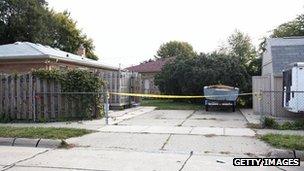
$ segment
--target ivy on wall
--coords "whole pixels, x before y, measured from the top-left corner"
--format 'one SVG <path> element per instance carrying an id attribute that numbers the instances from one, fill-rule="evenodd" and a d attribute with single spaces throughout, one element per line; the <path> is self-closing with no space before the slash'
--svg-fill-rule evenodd
<path id="1" fill-rule="evenodd" d="M 103 98 L 103 94 L 95 92 L 100 92 L 105 84 L 103 80 L 97 76 L 90 72 L 85 70 L 64 70 L 66 71 L 58 70 L 50 70 L 40 69 L 32 72 L 34 76 L 41 79 L 54 80 L 60 82 L 61 86 L 62 95 L 67 96 L 68 100 L 75 102 L 76 106 L 76 110 L 75 117 L 82 119 L 89 119 L 101 117 L 103 116 L 103 106 L 101 98 Z M 92 115 L 93 111 L 95 111 L 95 115 Z M 63 92 L 69 92 L 68 94 Z M 65 118 L 68 119 L 70 118 Z"/>

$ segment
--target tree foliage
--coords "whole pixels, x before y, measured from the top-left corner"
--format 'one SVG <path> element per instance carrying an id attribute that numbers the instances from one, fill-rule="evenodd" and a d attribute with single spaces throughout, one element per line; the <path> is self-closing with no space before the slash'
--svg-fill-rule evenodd
<path id="1" fill-rule="evenodd" d="M 221 84 L 238 87 L 243 91 L 250 89 L 250 84 L 247 80 L 251 77 L 247 72 L 245 67 L 239 64 L 238 60 L 235 56 L 231 56 L 226 54 L 213 53 L 211 54 L 205 54 L 201 55 L 196 58 L 183 58 L 177 59 L 173 62 L 166 65 L 165 66 L 160 73 L 156 75 L 155 82 L 158 86 L 161 92 L 165 94 L 194 95 L 203 94 L 203 87 L 208 85 Z"/>
<path id="2" fill-rule="evenodd" d="M 255 58 L 257 53 L 254 46 L 253 45 L 249 36 L 237 30 L 233 33 L 233 34 L 229 36 L 227 42 L 228 42 L 228 46 L 223 48 L 230 54 L 238 58 L 239 58 L 240 62 L 245 65 L 248 65 L 251 60 Z"/>
<path id="3" fill-rule="evenodd" d="M 176 57 L 192 57 L 196 55 L 196 54 L 193 49 L 192 45 L 188 44 L 190 43 L 184 42 L 175 41 L 172 41 L 165 43 L 161 45 L 157 52 L 157 57 L 161 58 Z"/>
<path id="4" fill-rule="evenodd" d="M 74 102 L 76 104 L 81 104 L 81 106 L 76 107 L 76 111 L 75 113 L 76 117 L 83 119 L 88 119 L 100 117 L 103 113 L 102 108 L 102 103 L 100 99 L 102 95 L 100 94 L 77 94 L 77 92 L 100 92 L 105 84 L 104 81 L 97 76 L 90 72 L 85 70 L 68 70 L 64 71 L 60 70 L 49 70 L 42 69 L 33 71 L 33 75 L 41 79 L 54 80 L 58 81 L 60 83 L 63 92 L 75 92 L 71 94 L 63 94 L 67 97 L 70 102 Z M 96 115 L 92 116 L 92 111 L 96 111 Z M 69 119 L 68 117 L 63 119 Z"/>
<path id="5" fill-rule="evenodd" d="M 299 36 L 304 36 L 304 14 L 301 14 L 293 20 L 282 24 L 278 26 L 278 27 L 274 29 L 272 35 L 270 36 L 276 38 L 280 37 L 284 37 Z"/>
<path id="6" fill-rule="evenodd" d="M 93 51 L 94 50 L 93 41 L 90 39 L 78 29 L 76 23 L 70 16 L 69 12 L 57 13 L 49 9 L 46 0 L 0 0 L 0 44 L 6 44 L 13 43 L 17 41 L 27 41 L 51 46 L 68 52 L 75 53 L 81 44 L 86 48 L 87 53 L 87 57 L 96 60 L 97 58 Z"/>
<path id="7" fill-rule="evenodd" d="M 247 35 L 237 30 L 233 33 L 233 34 L 229 36 L 227 41 L 228 45 L 220 50 L 220 52 L 228 54 L 232 56 L 234 56 L 239 60 L 239 64 L 244 66 L 249 74 L 252 76 L 260 75 L 261 73 L 261 65 L 262 59 L 259 55 L 256 49 L 252 43 L 250 37 Z"/>
<path id="8" fill-rule="evenodd" d="M 198 95 L 203 93 L 203 87 L 208 85 L 221 84 L 240 88 L 240 92 L 251 92 L 252 87 L 251 76 L 260 75 L 261 69 L 261 58 L 259 58 L 255 49 L 248 35 L 246 35 L 239 31 L 237 31 L 229 37 L 227 41 L 227 45 L 216 52 L 209 54 L 202 54 L 194 58 L 193 59 L 194 54 L 176 54 L 176 56 L 183 56 L 183 58 L 178 58 L 174 61 L 165 65 L 160 73 L 155 76 L 155 83 L 163 94 L 193 95 Z M 241 97 L 242 105 L 251 106 L 251 97 Z"/>

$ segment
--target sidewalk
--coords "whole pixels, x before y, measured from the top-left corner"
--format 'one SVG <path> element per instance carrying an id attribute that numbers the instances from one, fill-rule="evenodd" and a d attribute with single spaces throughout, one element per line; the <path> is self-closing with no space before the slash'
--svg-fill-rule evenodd
<path id="1" fill-rule="evenodd" d="M 72 128 L 76 128 L 92 130 L 97 130 L 105 126 L 105 118 L 101 118 L 103 119 L 88 120 L 78 121 L 57 122 L 39 123 L 10 123 L 0 124 L 0 126 L 5 126 L 24 127 L 55 127 Z M 119 111 L 110 111 L 109 114 L 109 125 L 115 124 L 134 117 L 137 116 L 141 115 L 145 113 L 153 111 L 156 107 L 134 107 L 136 108 L 131 108 Z"/>
<path id="2" fill-rule="evenodd" d="M 197 135 L 216 136 L 255 136 L 255 132 L 252 130 L 248 128 L 233 128 L 211 127 L 185 127 L 163 126 L 121 126 L 109 125 L 99 129 L 100 132 L 113 133 L 140 133 L 161 134 L 170 134 L 191 135 Z"/>
<path id="3" fill-rule="evenodd" d="M 261 123 L 260 118 L 261 116 L 257 114 L 254 114 L 252 109 L 239 109 L 240 111 L 243 115 L 244 116 L 248 123 L 255 124 L 259 124 Z"/>

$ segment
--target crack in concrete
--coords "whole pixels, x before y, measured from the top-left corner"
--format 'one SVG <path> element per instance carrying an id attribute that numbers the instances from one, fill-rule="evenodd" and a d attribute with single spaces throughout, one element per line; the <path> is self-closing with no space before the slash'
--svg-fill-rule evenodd
<path id="1" fill-rule="evenodd" d="M 15 165 L 16 167 L 16 164 L 29 160 L 34 158 L 49 151 L 50 150 L 45 150 L 43 151 L 38 153 L 33 155 L 33 156 L 20 160 L 9 165 L 4 166 L 2 170 L 0 171 L 5 171 L 10 169 L 14 167 Z"/>
<path id="2" fill-rule="evenodd" d="M 187 163 L 190 158 L 192 157 L 193 153 L 193 151 L 191 151 L 187 159 L 186 159 L 181 167 L 178 171 L 182 171 L 184 167 Z"/>
<path id="3" fill-rule="evenodd" d="M 176 126 L 180 127 L 192 116 L 194 116 L 192 115 L 198 111 L 196 110 L 195 110 L 185 118 L 180 124 L 176 125 Z"/>
<path id="4" fill-rule="evenodd" d="M 164 150 L 165 145 L 166 146 L 170 139 L 172 135 L 173 134 L 170 134 L 160 149 L 160 150 Z"/>

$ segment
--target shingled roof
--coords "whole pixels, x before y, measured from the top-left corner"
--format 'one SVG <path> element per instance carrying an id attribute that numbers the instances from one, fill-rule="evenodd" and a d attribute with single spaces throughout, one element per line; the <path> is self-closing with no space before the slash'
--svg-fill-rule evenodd
<path id="1" fill-rule="evenodd" d="M 169 58 L 164 58 L 158 59 L 151 61 L 139 64 L 140 65 L 132 66 L 124 69 L 131 71 L 136 72 L 142 73 L 159 72 L 160 72 L 163 66 L 170 61 L 174 60 L 175 58 L 176 57 L 173 57 Z"/>
<path id="2" fill-rule="evenodd" d="M 106 69 L 114 70 L 118 70 L 120 68 L 110 66 L 102 63 L 103 62 L 93 60 L 91 59 L 80 56 L 67 52 L 47 46 L 42 45 L 28 42 L 17 42 L 12 44 L 0 45 L 0 61 L 11 60 L 22 60 L 43 59 L 57 59 L 62 61 L 71 62 L 87 66 L 89 66 Z"/>
<path id="3" fill-rule="evenodd" d="M 282 73 L 283 69 L 291 63 L 298 62 L 304 62 L 304 37 L 286 37 L 284 38 L 271 38 L 267 39 L 266 44 L 266 50 L 263 55 L 262 74 L 263 75 L 273 74 L 276 75 L 282 75 Z"/>

